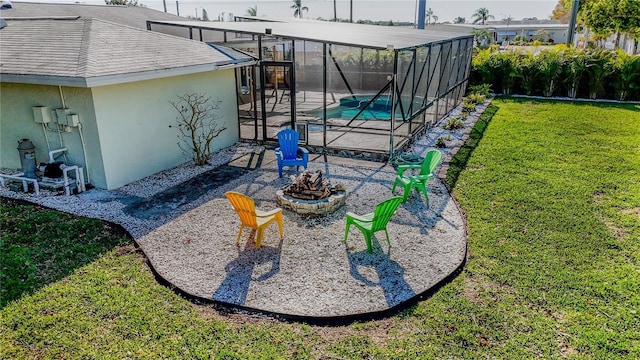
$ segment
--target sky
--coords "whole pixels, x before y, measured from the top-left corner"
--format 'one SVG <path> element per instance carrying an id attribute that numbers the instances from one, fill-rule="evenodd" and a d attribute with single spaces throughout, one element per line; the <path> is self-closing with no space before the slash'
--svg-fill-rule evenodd
<path id="1" fill-rule="evenodd" d="M 498 20 L 508 17 L 518 19 L 535 17 L 539 19 L 548 19 L 558 0 L 445 0 L 435 1 L 427 0 L 427 8 L 431 8 L 439 22 L 450 21 L 459 16 L 471 23 L 472 15 L 478 8 L 484 7 Z M 221 16 L 228 21 L 229 14 L 240 15 L 245 15 L 249 7 L 257 6 L 259 16 L 293 17 L 292 0 L 260 0 L 244 1 L 222 0 L 166 0 L 167 12 L 177 14 L 176 2 L 181 16 L 202 16 L 202 9 L 206 10 L 210 19 L 215 20 Z M 385 20 L 414 22 L 416 18 L 417 0 L 353 0 L 353 20 Z M 329 19 L 333 18 L 333 0 L 302 0 L 302 5 L 310 9 L 304 12 L 304 17 L 311 19 L 322 18 Z M 344 19 L 349 19 L 349 0 L 336 0 L 337 16 Z M 59 3 L 79 2 L 89 4 L 104 4 L 104 0 L 40 0 L 40 2 Z M 138 2 L 152 9 L 163 11 L 163 0 L 138 0 Z"/>

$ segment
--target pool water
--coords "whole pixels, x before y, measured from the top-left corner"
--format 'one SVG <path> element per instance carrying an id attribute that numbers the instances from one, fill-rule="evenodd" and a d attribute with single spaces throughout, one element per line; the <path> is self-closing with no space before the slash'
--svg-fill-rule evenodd
<path id="1" fill-rule="evenodd" d="M 369 102 L 375 95 L 355 95 L 355 97 L 349 96 L 339 99 L 339 106 L 327 110 L 327 118 L 332 118 L 353 119 Z M 391 100 L 389 96 L 380 96 L 372 103 L 358 116 L 358 120 L 390 120 L 391 115 Z M 322 109 L 307 113 L 312 116 L 322 117 Z"/>
<path id="2" fill-rule="evenodd" d="M 352 109 L 360 109 L 364 108 L 367 104 L 373 97 L 373 95 L 357 95 L 354 97 L 346 97 L 339 99 L 340 106 L 345 107 Z M 377 111 L 384 111 L 390 114 L 391 108 L 391 99 L 387 96 L 379 96 L 369 105 L 368 110 Z"/>

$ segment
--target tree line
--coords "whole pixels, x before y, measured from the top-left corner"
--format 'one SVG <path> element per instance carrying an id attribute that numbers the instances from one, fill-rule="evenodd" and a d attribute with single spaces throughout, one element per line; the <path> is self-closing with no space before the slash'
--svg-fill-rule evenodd
<path id="1" fill-rule="evenodd" d="M 596 42 L 599 42 L 615 34 L 615 46 L 619 48 L 621 36 L 627 36 L 634 39 L 636 42 L 640 42 L 640 0 L 580 0 L 577 13 L 577 22 L 580 29 L 587 29 L 592 32 L 593 37 Z M 567 23 L 571 14 L 573 4 L 573 0 L 559 0 L 552 14 L 552 19 L 556 19 Z"/>

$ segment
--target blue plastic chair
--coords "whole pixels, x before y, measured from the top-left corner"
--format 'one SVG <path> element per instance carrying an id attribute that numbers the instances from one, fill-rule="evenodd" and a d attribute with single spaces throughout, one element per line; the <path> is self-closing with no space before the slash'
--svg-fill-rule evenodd
<path id="1" fill-rule="evenodd" d="M 298 146 L 299 137 L 299 133 L 292 129 L 286 129 L 281 131 L 277 134 L 279 145 L 280 146 L 274 150 L 277 158 L 279 177 L 282 177 L 282 170 L 284 166 L 296 166 L 296 171 L 299 166 L 303 166 L 306 170 L 308 161 L 308 150 Z"/>

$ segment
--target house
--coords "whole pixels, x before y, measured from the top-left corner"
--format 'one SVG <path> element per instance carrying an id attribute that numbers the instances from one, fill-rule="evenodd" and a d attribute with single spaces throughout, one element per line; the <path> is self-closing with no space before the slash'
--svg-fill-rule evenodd
<path id="1" fill-rule="evenodd" d="M 538 40 L 543 42 L 560 43 L 566 43 L 568 34 L 568 24 L 563 24 L 555 21 L 513 20 L 514 21 L 489 22 L 487 28 L 494 33 L 494 40 L 500 43 L 507 41 L 512 41 L 519 37 L 524 41 L 529 41 Z"/>
<path id="2" fill-rule="evenodd" d="M 466 30 L 470 33 L 476 29 L 486 29 L 492 33 L 494 42 L 499 43 L 513 41 L 517 37 L 521 38 L 525 41 L 539 40 L 545 42 L 551 39 L 553 43 L 566 43 L 568 32 L 568 24 L 563 24 L 556 21 L 544 20 L 526 20 L 522 20 L 496 21 L 488 21 L 485 25 L 477 24 L 454 24 L 438 25 L 437 28 L 446 29 L 450 31 L 455 31 L 454 29 Z"/>
<path id="3" fill-rule="evenodd" d="M 170 103 L 186 93 L 205 93 L 213 99 L 220 99 L 223 103 L 217 114 L 222 117 L 218 124 L 227 128 L 212 144 L 213 150 L 233 145 L 238 139 L 237 110 L 235 88 L 235 68 L 252 65 L 254 58 L 227 48 L 210 46 L 205 43 L 146 30 L 146 20 L 176 17 L 144 8 L 109 6 L 14 3 L 12 9 L 0 12 L 6 24 L 0 31 L 0 168 L 19 169 L 21 165 L 17 147 L 19 139 L 28 138 L 34 143 L 37 162 L 47 162 L 49 150 L 66 148 L 66 163 L 84 167 L 86 181 L 99 188 L 114 189 L 139 179 L 186 162 L 190 158 L 177 147 L 177 112 Z"/>

